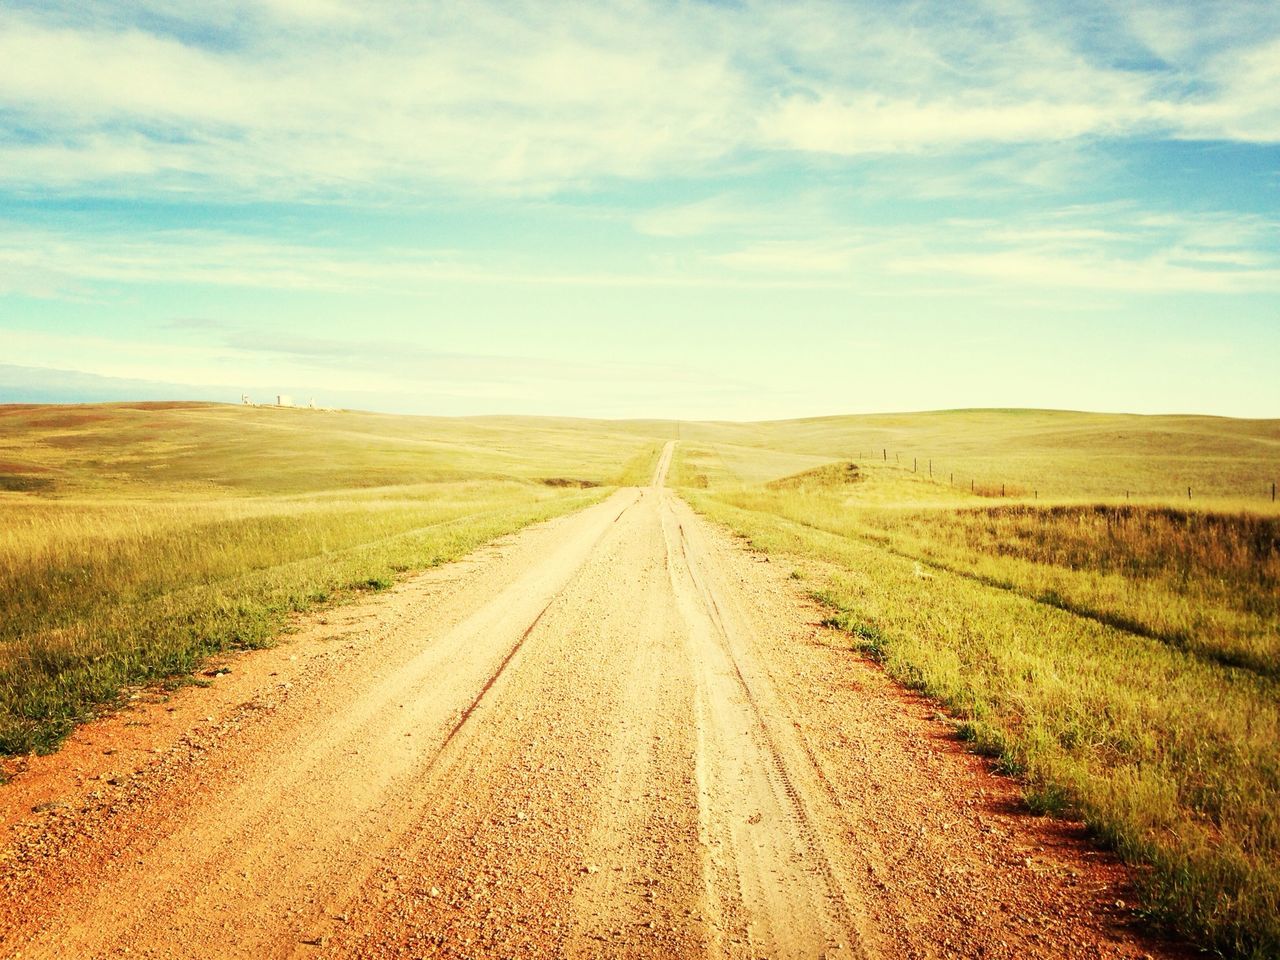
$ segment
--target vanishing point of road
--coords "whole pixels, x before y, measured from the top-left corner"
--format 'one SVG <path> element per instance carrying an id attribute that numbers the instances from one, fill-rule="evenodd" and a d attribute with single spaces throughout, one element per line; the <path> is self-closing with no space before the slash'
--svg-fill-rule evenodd
<path id="1" fill-rule="evenodd" d="M 1080 828 L 1022 814 L 1015 786 L 963 751 L 929 702 L 899 689 L 830 629 L 786 564 L 759 556 L 697 515 L 664 485 L 674 445 L 667 444 L 650 487 L 625 489 L 579 513 L 536 526 L 379 595 L 304 618 L 285 644 L 230 659 L 207 689 L 187 689 L 82 727 L 57 756 L 34 758 L 0 793 L 0 957 L 218 957 L 1135 957 L 1174 955 L 1130 925 L 1124 871 L 1081 841 Z"/>

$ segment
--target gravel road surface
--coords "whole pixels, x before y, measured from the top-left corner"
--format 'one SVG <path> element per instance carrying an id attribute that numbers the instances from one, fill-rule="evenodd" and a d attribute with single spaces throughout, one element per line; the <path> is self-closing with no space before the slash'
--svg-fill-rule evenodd
<path id="1" fill-rule="evenodd" d="M 118 957 L 1130 957 L 1183 956 L 1132 925 L 1127 873 L 1083 842 L 1080 828 L 1020 813 L 1016 787 L 965 752 L 929 702 L 898 688 L 829 629 L 784 560 L 763 558 L 697 516 L 663 484 L 673 450 L 667 446 L 651 487 L 626 489 L 580 513 L 540 525 L 362 601 L 301 618 L 286 643 L 212 665 L 208 685 L 165 697 L 140 694 L 125 711 L 81 728 L 58 755 L 20 760 L 0 793 L 0 957 Z"/>

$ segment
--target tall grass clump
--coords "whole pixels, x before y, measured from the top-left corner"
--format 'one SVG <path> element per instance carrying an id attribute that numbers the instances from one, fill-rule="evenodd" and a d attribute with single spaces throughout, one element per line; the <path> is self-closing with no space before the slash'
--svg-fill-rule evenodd
<path id="1" fill-rule="evenodd" d="M 1019 505 L 978 510 L 870 511 L 851 521 L 863 534 L 909 556 L 1160 641 L 1206 659 L 1272 676 L 1280 676 L 1280 517 L 1125 505 L 1070 505 L 1041 508 Z"/>

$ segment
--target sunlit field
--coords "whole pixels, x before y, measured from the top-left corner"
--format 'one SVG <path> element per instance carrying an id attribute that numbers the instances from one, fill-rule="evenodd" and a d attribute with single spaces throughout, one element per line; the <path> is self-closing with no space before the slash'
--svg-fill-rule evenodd
<path id="1" fill-rule="evenodd" d="M 906 684 L 939 698 L 961 737 L 1022 783 L 1032 811 L 1078 817 L 1137 869 L 1144 908 L 1152 917 L 1228 955 L 1264 957 L 1280 948 L 1280 514 L 1269 487 L 1280 471 L 1280 423 L 1196 417 L 1147 418 L 1022 411 L 980 411 L 750 424 L 631 422 L 506 418 L 440 419 L 199 404 L 0 408 L 0 752 L 50 750 L 74 727 L 140 685 L 183 683 L 210 653 L 272 643 L 296 611 L 390 586 L 398 577 L 453 559 L 496 537 L 597 501 L 618 486 L 647 483 L 665 437 L 680 439 L 670 482 L 701 511 L 788 561 L 856 649 Z"/>
<path id="2" fill-rule="evenodd" d="M 1170 502 L 1195 504 L 1232 505 L 1266 508 L 1280 455 L 1279 422 L 1200 416 L 1149 416 L 1033 410 L 961 410 L 922 413 L 829 417 L 761 423 L 683 424 L 680 431 L 688 446 L 704 446 L 715 456 L 701 471 L 718 484 L 757 482 L 797 472 L 836 458 L 903 468 L 903 477 L 928 483 L 928 490 L 914 493 L 934 500 L 975 488 L 998 496 L 1003 485 L 1008 494 L 1057 500 Z M 900 499 L 895 490 L 885 494 L 890 502 Z"/>
<path id="3" fill-rule="evenodd" d="M 659 446 L 655 441 L 606 426 L 570 421 L 448 421 L 319 411 L 196 405 L 0 408 L 0 710 L 0 753 L 51 749 L 74 726 L 134 684 L 180 679 L 214 651 L 269 644 L 295 610 L 390 585 L 399 575 L 456 558 L 490 539 L 600 499 L 615 485 L 646 482 Z"/>
<path id="4" fill-rule="evenodd" d="M 896 445 L 935 450 L 934 477 L 889 446 L 874 449 L 855 418 L 818 422 L 793 434 L 775 426 L 687 429 L 674 476 L 697 509 L 748 536 L 756 547 L 788 558 L 856 648 L 880 661 L 892 675 L 944 702 L 960 735 L 1024 782 L 1027 801 L 1035 811 L 1082 817 L 1100 838 L 1136 866 L 1145 908 L 1153 917 L 1229 954 L 1260 957 L 1280 954 L 1280 548 L 1280 517 L 1261 481 L 1280 472 L 1280 423 L 1167 418 L 1147 435 L 1128 417 L 1125 457 L 1107 453 L 1117 419 L 1043 414 L 1019 450 L 1020 415 L 955 415 L 966 429 L 953 436 L 937 430 L 949 415 L 921 415 L 919 434 L 910 431 L 910 418 L 892 418 Z M 1026 489 L 1020 497 L 990 498 L 970 492 L 970 476 Z M 1149 493 L 1162 476 L 1174 487 L 1194 483 L 1193 500 Z M 1244 477 L 1254 477 L 1255 496 L 1240 497 Z M 1053 422 L 1052 444 L 1042 429 Z"/>

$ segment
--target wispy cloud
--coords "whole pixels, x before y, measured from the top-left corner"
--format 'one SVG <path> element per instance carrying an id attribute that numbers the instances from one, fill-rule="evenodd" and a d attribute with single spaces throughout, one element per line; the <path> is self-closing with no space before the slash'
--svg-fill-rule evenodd
<path id="1" fill-rule="evenodd" d="M 693 237 L 753 223 L 758 219 L 759 213 L 741 200 L 725 196 L 716 196 L 689 203 L 647 210 L 635 217 L 634 224 L 637 231 L 648 236 L 670 238 Z"/>
<path id="2" fill-rule="evenodd" d="M 1208 269 L 1214 262 L 1201 258 L 1189 260 L 1163 256 L 1142 260 L 1116 261 L 1112 259 L 1064 254 L 1055 256 L 1019 251 L 1004 250 L 969 254 L 951 252 L 929 257 L 927 261 L 906 258 L 893 262 L 892 268 L 915 275 L 923 271 L 952 273 L 976 279 L 998 282 L 1001 288 L 1055 288 L 1063 291 L 1100 290 L 1147 293 L 1236 293 L 1280 291 L 1280 269 L 1226 271 Z"/>
<path id="3" fill-rule="evenodd" d="M 1280 293 L 1280 221 L 1235 214 L 1177 214 L 1144 212 L 1126 204 L 1061 209 L 1047 216 L 1010 218 L 1005 220 L 954 222 L 939 229 L 923 250 L 908 256 L 889 256 L 887 267 L 905 274 L 951 274 L 1012 291 L 1106 291 L 1136 294 L 1205 293 L 1217 294 Z"/>
<path id="4" fill-rule="evenodd" d="M 1049 7 L 1039 17 L 961 4 L 933 21 L 922 21 L 912 9 L 805 0 L 795 4 L 561 4 L 553 8 L 486 2 L 469 3 L 464 17 L 447 5 L 280 1 L 266 4 L 219 2 L 175 11 L 167 4 L 52 5 L 0 11 L 0 101 L 12 134 L 0 143 L 0 179 L 13 185 L 90 184 L 136 190 L 243 192 L 279 196 L 355 194 L 447 184 L 475 189 L 538 192 L 619 177 L 709 174 L 754 151 L 850 154 L 952 149 L 970 144 L 1058 142 L 1083 137 L 1147 135 L 1280 142 L 1280 16 L 1273 5 L 1250 5 L 1247 16 L 1216 10 L 1216 43 L 1197 46 L 1177 24 L 1185 9 L 1145 5 L 1113 26 L 1144 63 L 1106 62 L 1060 25 Z"/>
<path id="5" fill-rule="evenodd" d="M 361 248 L 282 240 L 210 230 L 155 230 L 142 237 L 127 233 L 81 235 L 22 227 L 0 230 L 0 292 L 40 298 L 91 301 L 101 296 L 102 285 L 163 285 L 315 293 L 422 295 L 449 285 L 552 287 L 643 288 L 721 287 L 766 288 L 806 284 L 784 269 L 751 272 L 707 269 L 713 263 L 732 264 L 743 257 L 734 253 L 675 262 L 658 258 L 623 269 L 614 267 L 587 269 L 568 258 L 562 261 L 513 262 L 508 256 L 398 246 Z M 823 258 L 824 252 L 815 245 L 809 252 Z M 804 254 L 796 249 L 792 261 Z"/>
<path id="6" fill-rule="evenodd" d="M 13 0 L 0 6 L 0 328 L 5 362 L 126 379 L 210 385 L 319 384 L 365 396 L 424 394 L 419 410 L 456 396 L 499 406 L 583 411 L 601 396 L 638 414 L 656 409 L 737 416 L 849 403 L 844 365 L 880 351 L 883 379 L 869 404 L 915 404 L 893 362 L 917 370 L 922 352 L 935 354 L 934 403 L 977 402 L 972 385 L 1019 372 L 1032 395 L 1059 372 L 1045 361 L 1047 333 L 1091 356 L 1078 316 L 1108 317 L 1108 345 L 1127 323 L 1137 344 L 1155 317 L 1177 316 L 1185 340 L 1241 343 L 1230 378 L 1239 410 L 1275 404 L 1258 371 L 1275 366 L 1274 295 L 1280 294 L 1276 159 L 1280 154 L 1280 6 L 1272 0 L 1147 0 L 1083 6 L 1063 0 L 962 0 L 947 4 L 886 4 L 863 0 L 569 0 L 558 4 L 480 0 L 462 6 L 415 0 L 96 0 Z M 1114 350 L 1106 376 L 1148 409 L 1150 385 Z M 956 351 L 983 337 L 957 378 Z"/>
<path id="7" fill-rule="evenodd" d="M 834 239 L 826 242 L 803 242 L 777 241 L 757 243 L 731 252 L 715 255 L 711 259 L 734 269 L 760 273 L 849 274 L 859 262 L 859 249 L 855 246 Z"/>
<path id="8" fill-rule="evenodd" d="M 176 229 L 149 232 L 141 236 L 131 233 L 82 235 L 27 228 L 12 228 L 0 234 L 0 291 L 40 296 L 91 296 L 93 284 L 178 284 L 286 290 L 332 291 L 419 290 L 425 282 L 476 278 L 478 271 L 450 252 L 400 248 L 353 253 L 349 250 L 214 230 Z"/>
<path id="9" fill-rule="evenodd" d="M 159 35 L 121 24 L 69 24 L 9 11 L 0 38 L 0 98 L 39 135 L 35 141 L 11 142 L 0 148 L 0 166 L 10 182 L 102 182 L 145 175 L 150 186 L 214 187 L 291 195 L 313 189 L 356 192 L 440 181 L 532 190 L 598 176 L 636 176 L 721 154 L 733 139 L 738 78 L 713 56 L 694 56 L 695 40 L 653 16 L 636 20 L 587 8 L 550 15 L 477 3 L 459 18 L 449 8 L 391 5 L 352 15 L 337 32 L 326 29 L 329 18 L 306 15 L 311 31 L 270 22 L 245 45 L 210 49 L 188 36 Z"/>
<path id="10" fill-rule="evenodd" d="M 676 363 L 584 359 L 574 360 L 536 355 L 441 351 L 416 338 L 376 340 L 355 334 L 344 338 L 275 333 L 228 321 L 219 323 L 215 336 L 198 344 L 157 343 L 144 338 L 89 337 L 56 331 L 7 333 L 5 363 L 0 364 L 0 397 L 44 400 L 62 390 L 62 398 L 89 399 L 165 396 L 235 400 L 245 389 L 260 399 L 277 392 L 293 392 L 323 404 L 346 404 L 392 410 L 419 411 L 444 403 L 454 412 L 499 412 L 565 409 L 577 394 L 590 396 L 599 413 L 636 412 L 636 399 L 659 389 L 686 397 L 747 396 L 760 393 L 760 385 L 733 374 L 707 371 Z"/>
<path id="11" fill-rule="evenodd" d="M 91 300 L 102 295 L 103 285 L 159 285 L 353 295 L 425 295 L 449 286 L 604 288 L 847 289 L 866 295 L 913 294 L 917 282 L 947 283 L 956 295 L 989 295 L 994 283 L 1017 291 L 1101 290 L 1155 293 L 1174 291 L 1233 293 L 1280 292 L 1280 221 L 1228 211 L 1191 214 L 1144 209 L 1132 203 L 1067 206 L 990 218 L 929 220 L 915 225 L 856 223 L 823 214 L 816 197 L 800 205 L 718 201 L 709 204 L 654 209 L 642 221 L 657 237 L 694 245 L 679 256 L 654 256 L 621 270 L 614 264 L 590 269 L 577 262 L 577 250 L 529 261 L 491 252 L 405 247 L 351 247 L 332 237 L 301 241 L 209 230 L 171 229 L 141 236 L 113 232 L 82 235 L 14 226 L 0 230 L 0 291 L 47 298 Z M 171 327 L 217 333 L 226 330 L 222 320 L 197 317 L 171 321 Z M 967 291 L 954 282 L 965 277 L 982 284 Z"/>

